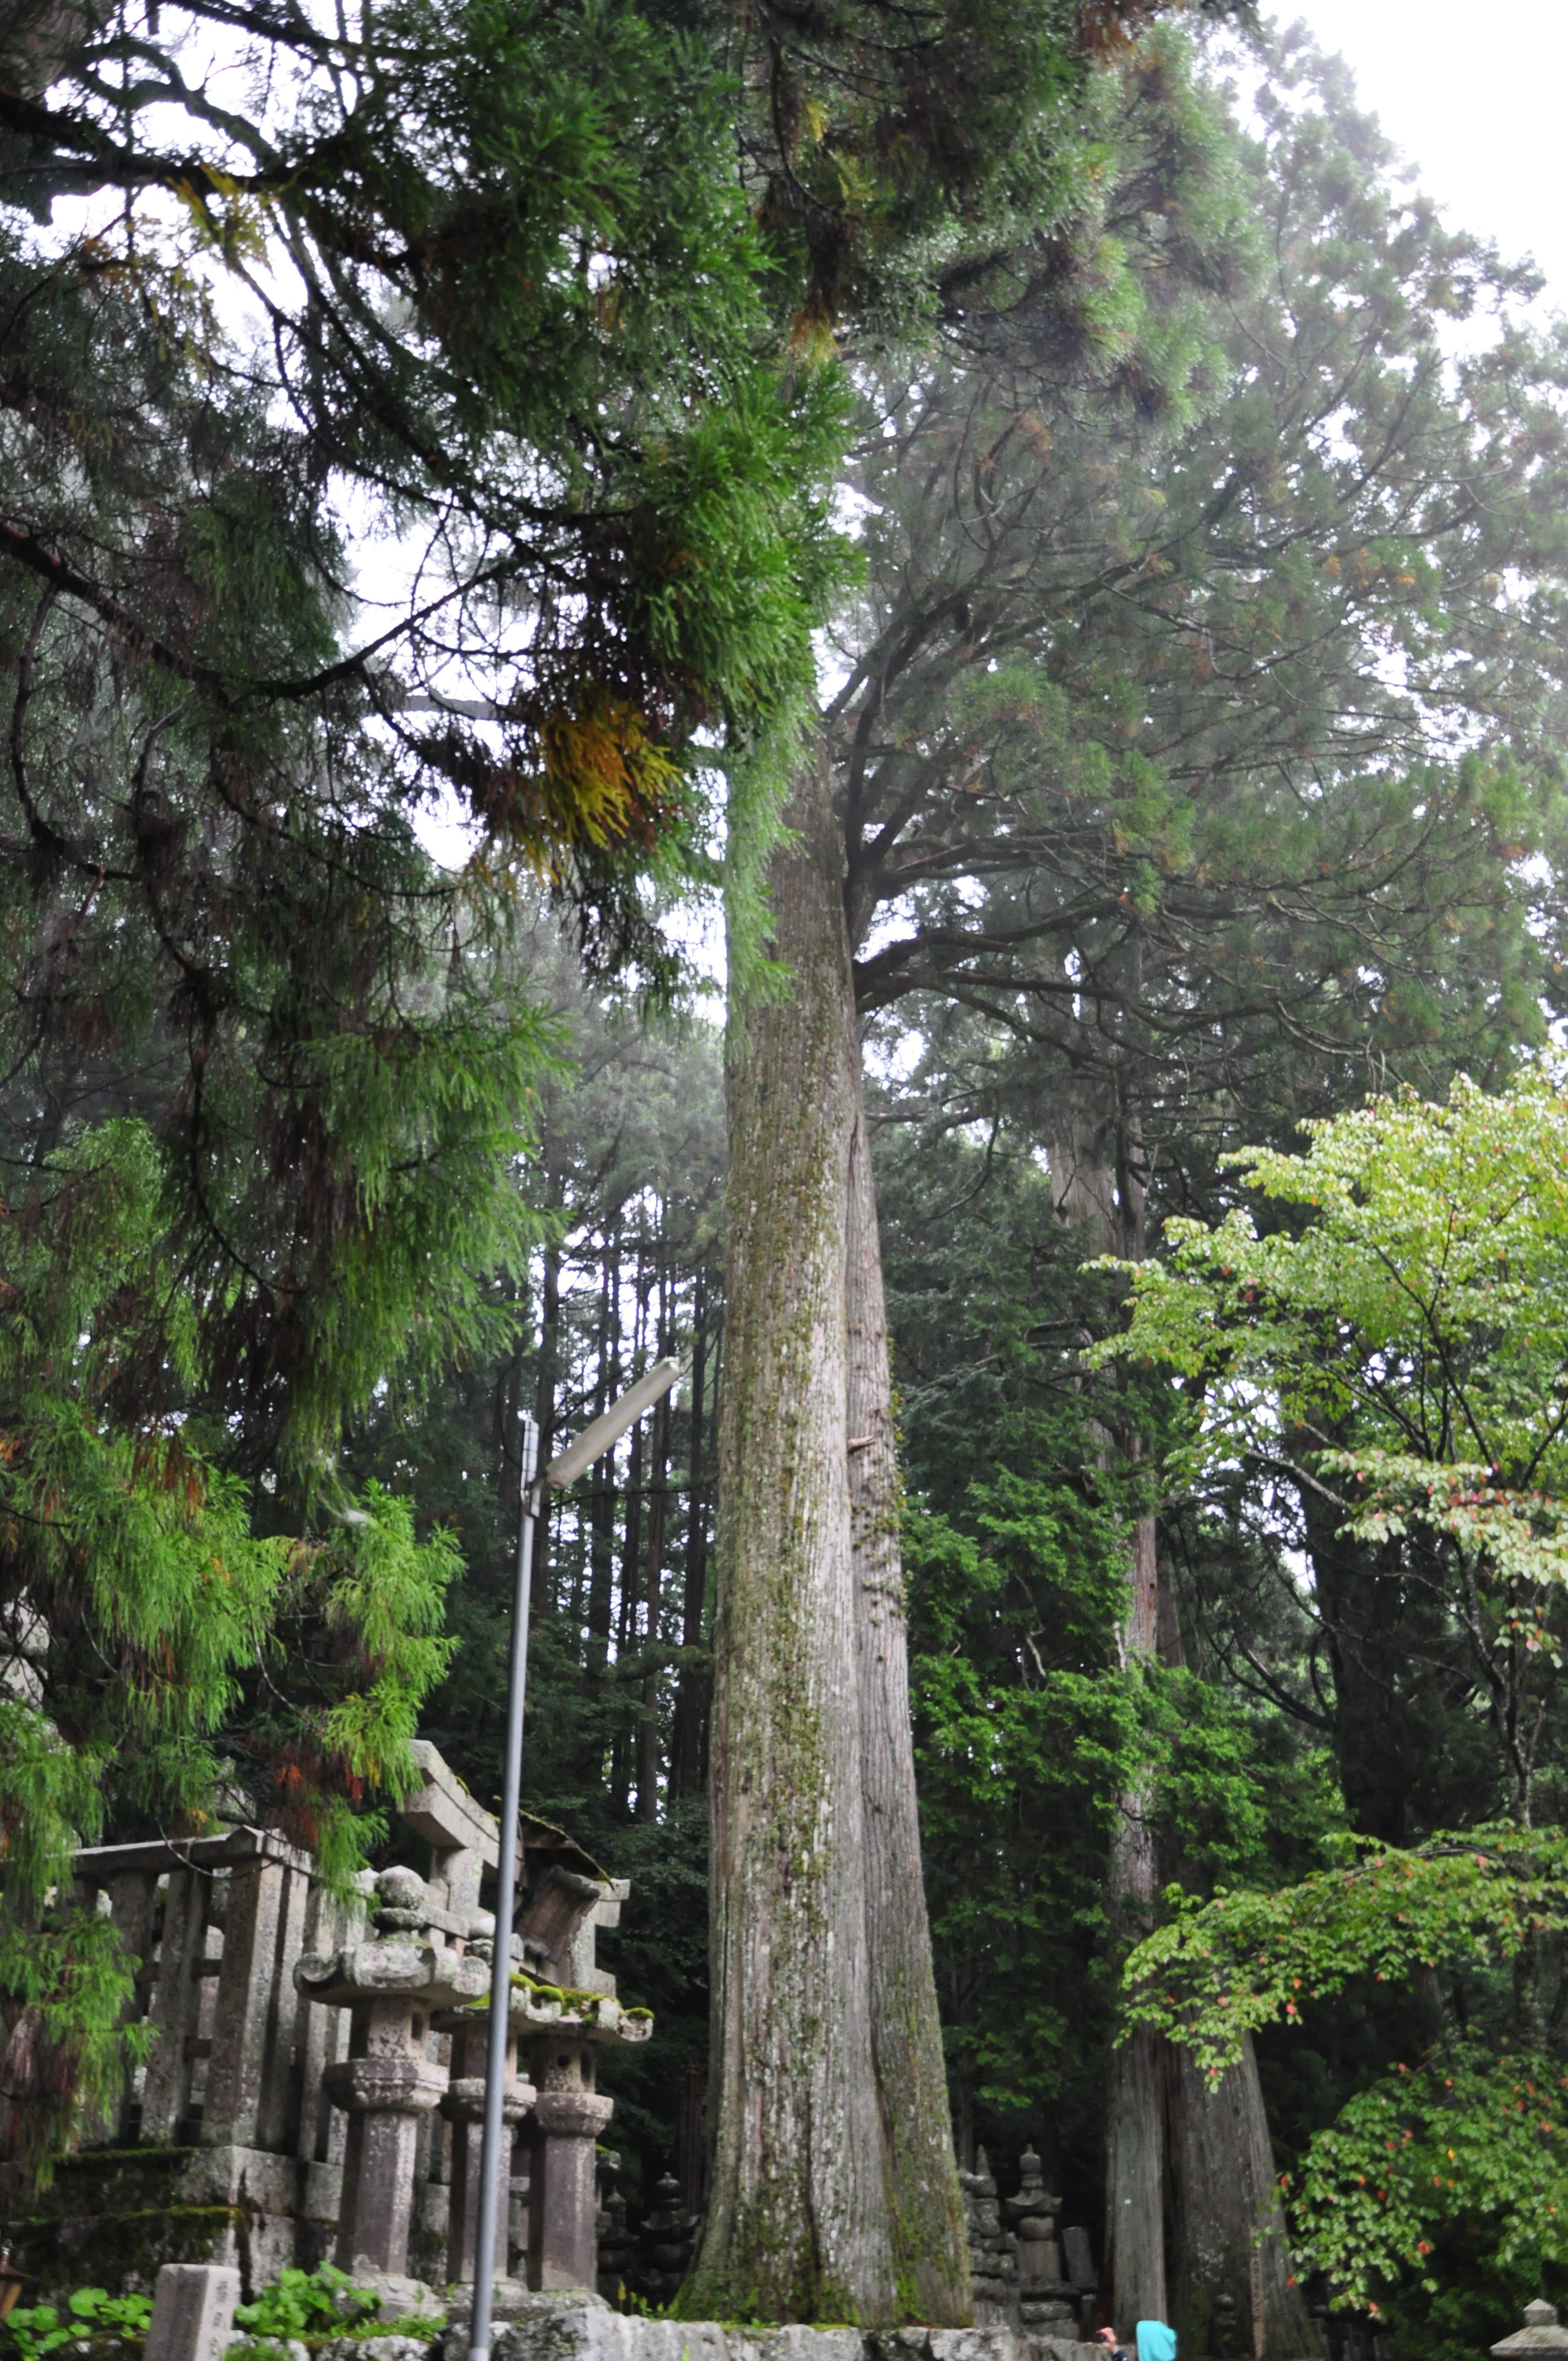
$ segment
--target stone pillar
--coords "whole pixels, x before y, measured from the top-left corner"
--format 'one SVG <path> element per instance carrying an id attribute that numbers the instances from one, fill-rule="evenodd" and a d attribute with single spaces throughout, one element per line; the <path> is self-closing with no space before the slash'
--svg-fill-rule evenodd
<path id="1" fill-rule="evenodd" d="M 590 2042 L 543 2039 L 534 2046 L 533 2080 L 536 2086 L 531 2177 L 529 2285 L 542 2291 L 595 2289 L 597 2195 L 594 2144 L 613 2113 L 614 2101 L 594 2091 L 594 2051 Z"/>
<path id="2" fill-rule="evenodd" d="M 303 2109 L 305 2057 L 305 2026 L 302 2019 L 311 2014 L 309 2004 L 302 2002 L 291 1974 L 293 1963 L 303 1952 L 313 1879 L 302 1866 L 287 1869 L 279 1910 L 276 1960 L 272 1976 L 266 2068 L 256 2118 L 256 2145 L 271 2152 L 289 2153 L 296 2150 Z"/>
<path id="3" fill-rule="evenodd" d="M 122 2024 L 137 2023 L 142 2015 L 152 1978 L 150 1964 L 159 1870 L 155 1864 L 140 1864 L 111 1872 L 101 1883 L 109 1905 L 108 1913 L 126 1956 L 136 1962 L 136 1983 L 122 2011 Z M 118 2145 L 134 2136 L 132 2075 L 127 2069 L 115 2096 L 83 2123 L 82 2136 L 86 2145 Z"/>
<path id="4" fill-rule="evenodd" d="M 236 1862 L 231 1873 L 202 2126 L 203 2144 L 257 2147 L 269 2055 L 269 2021 L 279 1963 L 280 1938 L 288 1872 L 280 1861 L 261 1857 Z"/>
<path id="5" fill-rule="evenodd" d="M 147 2361 L 223 2361 L 241 2290 L 239 2272 L 231 2267 L 198 2264 L 168 2264 L 160 2268 L 156 2279 L 153 2309 L 146 2342 Z"/>
<path id="6" fill-rule="evenodd" d="M 329 1956 L 307 1954 L 294 1967 L 294 1982 L 305 1998 L 349 2014 L 349 2054 L 325 2068 L 322 2087 L 348 2119 L 335 2261 L 353 2275 L 372 2274 L 382 2282 L 383 2310 L 399 2287 L 414 2298 L 418 2293 L 407 2276 L 414 2208 L 424 2197 L 417 2183 L 422 2126 L 446 2092 L 447 2067 L 430 2054 L 433 2012 L 479 1998 L 488 1980 L 483 1962 L 450 1947 L 422 1881 L 409 1869 L 391 1867 L 375 1879 L 374 1938 L 345 1946 Z"/>
<path id="7" fill-rule="evenodd" d="M 477 2277 L 475 2254 L 486 2081 L 488 2021 L 470 2016 L 463 2028 L 453 2032 L 452 2079 L 441 2109 L 453 2124 L 451 2207 L 446 2268 L 449 2282 L 470 2282 Z M 503 2119 L 508 2130 L 500 2168 L 503 2202 L 498 2211 L 493 2271 L 496 2278 L 508 2277 L 512 2131 L 535 2103 L 533 2085 L 517 2079 L 515 2034 L 509 2037 Z"/>
<path id="8" fill-rule="evenodd" d="M 350 2057 L 328 2068 L 323 2079 L 330 2098 L 349 2115 L 336 2257 L 337 2267 L 352 2273 L 367 2270 L 400 2279 L 406 2274 L 413 2200 L 419 2118 L 437 2106 L 446 2086 L 446 2072 L 425 2057 L 426 2012 L 401 1996 L 364 2002 L 355 2006 Z"/>
<path id="9" fill-rule="evenodd" d="M 186 2045 L 196 2034 L 201 1993 L 195 1969 L 203 1957 L 211 1874 L 196 1867 L 176 1866 L 169 1870 L 158 1958 L 157 1979 L 149 2018 L 156 2029 L 156 2039 L 148 2059 L 143 2094 L 141 2134 L 145 2142 L 172 2144 L 189 2112 L 193 2056 Z"/>

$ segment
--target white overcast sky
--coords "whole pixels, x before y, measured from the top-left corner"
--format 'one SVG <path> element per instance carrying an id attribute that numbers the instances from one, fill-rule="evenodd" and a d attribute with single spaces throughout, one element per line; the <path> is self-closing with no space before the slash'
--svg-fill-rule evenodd
<path id="1" fill-rule="evenodd" d="M 1418 170 L 1420 184 L 1443 206 L 1449 225 L 1495 237 L 1509 260 L 1530 255 L 1548 279 L 1544 304 L 1568 313 L 1568 0 L 1300 0 L 1268 9 L 1283 24 L 1303 19 L 1324 51 L 1341 54 L 1354 72 L 1360 97 Z"/>

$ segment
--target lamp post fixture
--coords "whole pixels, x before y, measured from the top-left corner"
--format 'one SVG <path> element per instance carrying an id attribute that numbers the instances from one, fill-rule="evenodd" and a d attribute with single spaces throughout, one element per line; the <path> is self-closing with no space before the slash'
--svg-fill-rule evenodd
<path id="1" fill-rule="evenodd" d="M 511 1960 L 510 1946 L 517 1883 L 519 1813 L 534 1528 L 547 1488 L 563 1488 L 608 1451 L 632 1424 L 673 1387 L 680 1371 L 674 1359 L 657 1363 L 538 1474 L 539 1427 L 531 1414 L 522 1413 L 520 1530 L 510 1656 L 507 1727 L 501 1801 L 485 2097 L 475 2244 L 476 2271 L 468 2361 L 490 2361 L 494 2264 L 499 2220 Z"/>

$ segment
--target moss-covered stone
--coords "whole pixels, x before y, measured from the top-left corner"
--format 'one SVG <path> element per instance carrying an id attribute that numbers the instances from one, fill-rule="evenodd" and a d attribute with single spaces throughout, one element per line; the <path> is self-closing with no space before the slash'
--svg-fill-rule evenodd
<path id="1" fill-rule="evenodd" d="M 75 2288 L 93 2284 L 117 2292 L 151 2292 L 159 2268 L 167 2262 L 237 2261 L 246 2243 L 245 2209 L 233 2205 L 208 2206 L 157 2205 L 141 2209 L 69 2214 L 54 2212 L 13 2220 L 5 2230 L 15 2266 L 29 2277 L 27 2301 L 59 2301 Z"/>

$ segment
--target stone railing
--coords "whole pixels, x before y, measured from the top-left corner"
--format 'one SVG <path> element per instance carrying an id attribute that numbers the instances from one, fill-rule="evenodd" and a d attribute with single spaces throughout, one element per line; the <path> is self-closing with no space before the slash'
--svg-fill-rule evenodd
<path id="1" fill-rule="evenodd" d="M 137 1968 L 132 2016 L 149 2029 L 148 2055 L 41 2202 L 26 2202 L 0 2186 L 13 2260 L 45 2291 L 91 2278 L 148 2284 L 164 2261 L 233 2263 L 255 2284 L 330 2257 L 358 2278 L 378 2279 L 391 2306 L 420 2303 L 424 2286 L 473 2278 L 473 2204 L 494 1923 L 480 1903 L 497 1858 L 497 1828 L 430 1744 L 414 1748 L 422 1782 L 400 1813 L 425 1873 L 402 1865 L 367 1878 L 346 1905 L 327 1893 L 309 1859 L 269 1832 L 242 1827 L 218 1837 L 90 1849 L 75 1857 L 78 1898 L 110 1916 Z M 512 1945 L 512 2205 L 494 2257 L 499 2273 L 543 2289 L 594 2287 L 595 2142 L 613 2106 L 595 2090 L 594 2055 L 602 2043 L 645 2040 L 652 2020 L 621 2008 L 594 1951 L 598 1927 L 614 1925 L 630 1886 L 606 1878 L 561 1832 L 525 1823 L 525 1893 Z"/>

